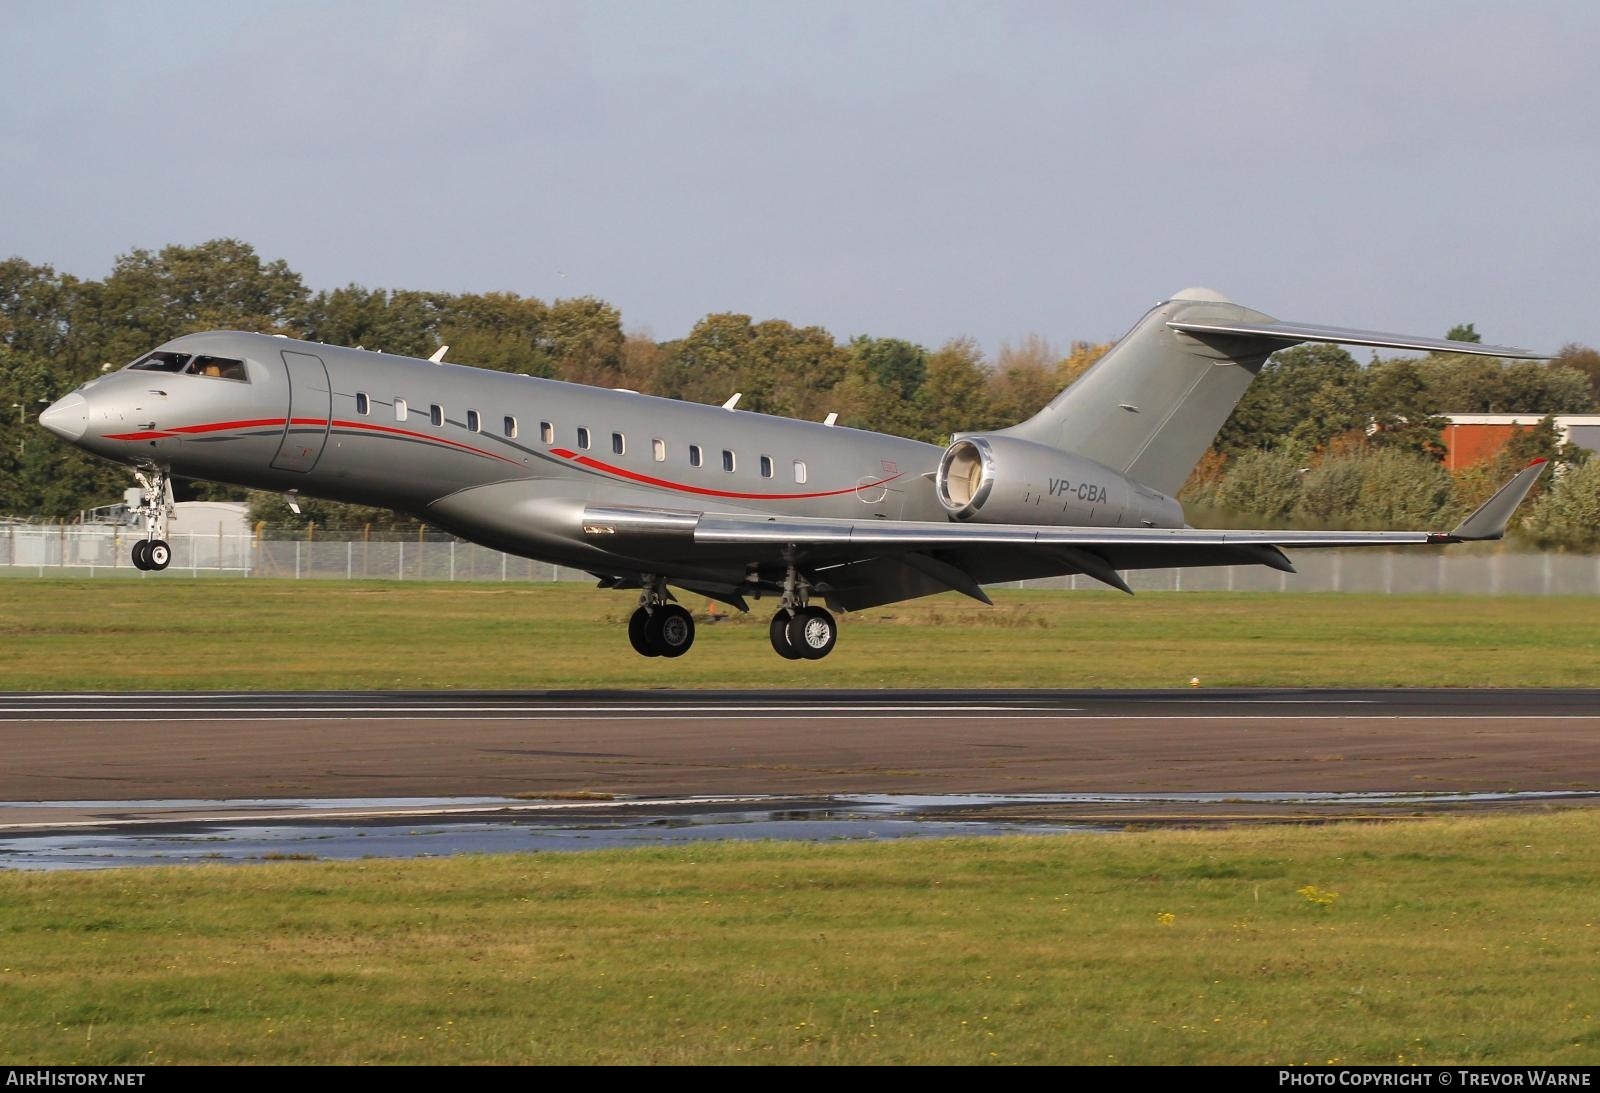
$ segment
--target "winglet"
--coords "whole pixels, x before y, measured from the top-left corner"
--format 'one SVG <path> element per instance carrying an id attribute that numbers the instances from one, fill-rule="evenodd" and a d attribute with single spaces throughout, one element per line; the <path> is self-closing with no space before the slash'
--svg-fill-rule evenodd
<path id="1" fill-rule="evenodd" d="M 1502 487 L 1488 500 L 1470 515 L 1445 538 L 1452 541 L 1495 540 L 1502 538 L 1512 515 L 1544 470 L 1546 460 L 1538 457 Z"/>

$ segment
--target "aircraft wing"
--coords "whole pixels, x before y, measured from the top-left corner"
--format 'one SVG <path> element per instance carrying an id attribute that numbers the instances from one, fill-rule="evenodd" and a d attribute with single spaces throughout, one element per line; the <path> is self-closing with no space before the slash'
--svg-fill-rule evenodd
<path id="1" fill-rule="evenodd" d="M 584 533 L 618 544 L 643 538 L 686 561 L 718 559 L 750 567 L 793 562 L 814 574 L 819 588 L 836 604 L 852 610 L 953 588 L 988 603 L 982 584 L 1080 572 L 1131 594 L 1118 570 L 1258 563 L 1293 573 L 1283 549 L 1431 545 L 1502 538 L 1511 516 L 1545 467 L 1539 459 L 1519 473 L 1452 531 L 1293 531 L 1172 528 L 1064 527 L 922 521 L 867 520 L 690 511 L 590 505 L 584 509 Z"/>

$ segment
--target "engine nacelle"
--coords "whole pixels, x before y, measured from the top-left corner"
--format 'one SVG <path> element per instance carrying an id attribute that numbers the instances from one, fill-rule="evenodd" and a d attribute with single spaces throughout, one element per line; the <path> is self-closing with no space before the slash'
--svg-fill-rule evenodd
<path id="1" fill-rule="evenodd" d="M 985 523 L 1038 524 L 1066 526 L 1184 527 L 1182 507 L 1173 499 L 1100 464 L 1051 447 L 1003 435 L 971 435 L 956 438 L 941 458 L 936 477 L 936 494 L 953 519 Z"/>

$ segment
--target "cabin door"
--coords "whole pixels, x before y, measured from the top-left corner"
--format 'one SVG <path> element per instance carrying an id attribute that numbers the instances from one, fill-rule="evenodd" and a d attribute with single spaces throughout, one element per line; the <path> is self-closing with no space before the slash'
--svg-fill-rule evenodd
<path id="1" fill-rule="evenodd" d="M 276 469 L 301 472 L 311 472 L 322 454 L 331 425 L 331 387 L 325 366 L 319 357 L 299 352 L 283 351 L 282 356 L 286 366 L 290 393 L 288 411 L 283 438 L 271 466 Z"/>

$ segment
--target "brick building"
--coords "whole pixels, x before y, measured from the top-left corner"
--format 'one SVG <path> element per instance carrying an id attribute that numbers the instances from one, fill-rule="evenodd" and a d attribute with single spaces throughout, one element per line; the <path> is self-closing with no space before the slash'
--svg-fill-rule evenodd
<path id="1" fill-rule="evenodd" d="M 1443 414 L 1448 423 L 1443 430 L 1441 438 L 1447 449 L 1446 468 L 1452 471 L 1477 465 L 1492 460 L 1515 432 L 1529 430 L 1538 424 L 1543 415 L 1525 413 L 1521 414 Z M 1554 414 L 1554 422 L 1562 441 L 1600 453 L 1600 414 Z"/>

